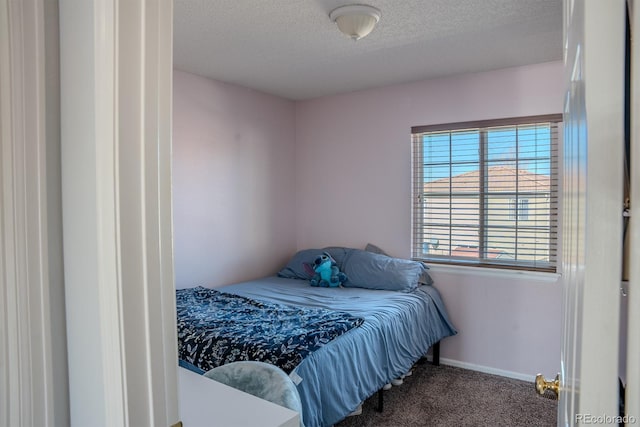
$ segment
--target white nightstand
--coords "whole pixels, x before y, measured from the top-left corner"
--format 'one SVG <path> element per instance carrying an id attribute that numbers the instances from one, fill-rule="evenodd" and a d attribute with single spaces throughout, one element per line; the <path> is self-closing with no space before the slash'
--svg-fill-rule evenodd
<path id="1" fill-rule="evenodd" d="M 180 420 L 185 427 L 300 427 L 300 415 L 296 412 L 238 390 L 183 368 L 179 366 L 178 371 Z"/>

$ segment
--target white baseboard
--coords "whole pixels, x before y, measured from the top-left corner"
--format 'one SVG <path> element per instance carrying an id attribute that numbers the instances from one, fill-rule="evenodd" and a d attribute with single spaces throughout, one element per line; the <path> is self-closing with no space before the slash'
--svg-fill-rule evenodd
<path id="1" fill-rule="evenodd" d="M 440 358 L 440 362 L 441 364 L 485 373 L 495 375 L 511 378 L 533 383 L 535 382 L 535 376 L 533 375 L 525 374 L 517 372 L 504 370 L 486 366 L 445 358 Z M 432 355 L 427 356 L 427 360 L 432 361 Z"/>

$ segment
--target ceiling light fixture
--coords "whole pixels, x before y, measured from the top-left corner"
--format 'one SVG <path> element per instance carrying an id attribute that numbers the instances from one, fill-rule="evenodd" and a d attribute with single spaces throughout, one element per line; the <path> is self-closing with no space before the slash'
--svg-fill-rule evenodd
<path id="1" fill-rule="evenodd" d="M 366 5 L 347 5 L 332 10 L 329 15 L 330 19 L 337 24 L 339 30 L 350 37 L 355 41 L 364 37 L 372 31 L 379 20 L 381 15 L 380 10 L 374 7 Z"/>

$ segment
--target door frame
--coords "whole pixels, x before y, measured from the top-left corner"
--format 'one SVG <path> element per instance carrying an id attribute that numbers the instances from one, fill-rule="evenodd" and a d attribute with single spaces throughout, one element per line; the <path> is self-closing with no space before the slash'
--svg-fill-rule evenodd
<path id="1" fill-rule="evenodd" d="M 173 5 L 171 0 L 60 0 L 61 117 L 64 260 L 69 371 L 70 416 L 72 425 L 130 425 L 172 425 L 178 421 L 177 373 L 177 350 L 172 240 L 171 175 L 172 29 Z"/>
<path id="2" fill-rule="evenodd" d="M 2 287 L 0 293 L 0 394 L 0 425 L 37 425 L 48 426 L 68 424 L 68 402 L 66 378 L 63 289 L 60 250 L 61 246 L 59 192 L 59 164 L 57 158 L 59 143 L 57 94 L 57 3 L 43 0 L 28 0 L 22 1 L 0 0 L 0 269 Z"/>

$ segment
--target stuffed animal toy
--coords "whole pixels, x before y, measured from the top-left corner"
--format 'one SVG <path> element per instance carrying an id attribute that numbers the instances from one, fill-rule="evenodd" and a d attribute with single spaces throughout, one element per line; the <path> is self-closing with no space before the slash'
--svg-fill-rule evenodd
<path id="1" fill-rule="evenodd" d="M 327 252 L 325 252 L 314 260 L 313 268 L 315 273 L 311 280 L 311 286 L 322 287 L 339 287 L 347 280 L 347 276 L 344 273 L 340 272 L 336 262 Z"/>

